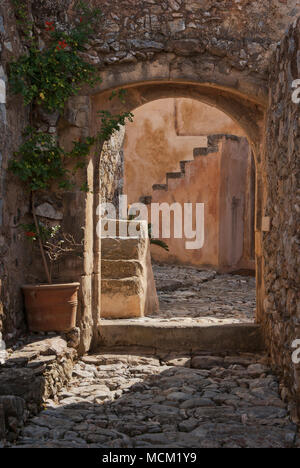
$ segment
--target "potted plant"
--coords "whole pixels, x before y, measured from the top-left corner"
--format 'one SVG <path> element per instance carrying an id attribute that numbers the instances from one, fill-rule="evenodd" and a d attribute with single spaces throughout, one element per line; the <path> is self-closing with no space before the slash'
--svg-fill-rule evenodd
<path id="1" fill-rule="evenodd" d="M 77 299 L 79 283 L 63 284 L 52 284 L 51 272 L 53 264 L 63 256 L 77 254 L 82 245 L 76 243 L 74 239 L 68 234 L 44 225 L 39 221 L 36 212 L 36 199 L 39 191 L 48 191 L 52 189 L 69 190 L 73 185 L 73 177 L 77 170 L 84 168 L 93 145 L 102 144 L 128 119 L 132 120 L 132 114 L 127 112 L 119 115 L 112 115 L 107 111 L 99 112 L 101 120 L 101 131 L 94 137 L 89 136 L 73 142 L 73 147 L 70 152 L 62 148 L 55 133 L 42 131 L 35 116 L 42 114 L 57 115 L 56 124 L 68 98 L 77 94 L 84 83 L 93 86 L 100 81 L 96 68 L 84 60 L 85 47 L 95 31 L 95 27 L 101 17 L 100 11 L 89 7 L 87 3 L 80 1 L 75 5 L 78 15 L 69 27 L 57 27 L 54 21 L 46 21 L 43 40 L 46 45 L 41 49 L 36 38 L 39 32 L 23 10 L 18 7 L 16 11 L 28 51 L 10 65 L 10 84 L 12 93 L 23 95 L 24 104 L 30 106 L 31 126 L 26 129 L 23 141 L 10 164 L 9 168 L 24 184 L 30 194 L 33 223 L 25 228 L 26 236 L 38 244 L 41 259 L 48 284 L 30 285 L 23 286 L 29 329 L 36 331 L 65 331 L 74 327 L 76 322 Z M 111 98 L 118 96 L 124 103 L 124 90 L 112 94 Z M 80 190 L 89 191 L 85 183 Z"/>
<path id="2" fill-rule="evenodd" d="M 49 284 L 31 285 L 24 285 L 22 288 L 24 295 L 28 326 L 31 331 L 60 331 L 65 332 L 70 330 L 76 326 L 76 316 L 80 283 L 74 283 L 52 284 L 52 273 L 54 264 L 60 261 L 64 257 L 77 255 L 82 256 L 83 250 L 83 243 L 77 243 L 72 235 L 64 233 L 59 225 L 48 227 L 39 222 L 37 232 L 35 224 L 27 225 L 22 225 L 26 236 L 33 243 L 41 243 L 45 257 L 44 259 L 49 277 Z M 47 259 L 49 263 L 48 267 Z"/>
<path id="3" fill-rule="evenodd" d="M 40 132 L 29 126 L 24 134 L 25 140 L 15 154 L 15 158 L 10 162 L 10 170 L 25 183 L 30 194 L 33 223 L 28 225 L 22 225 L 27 238 L 39 245 L 39 253 L 43 266 L 47 284 L 25 285 L 22 288 L 24 295 L 28 326 L 31 331 L 68 331 L 76 326 L 76 315 L 80 282 L 65 284 L 52 284 L 52 267 L 62 256 L 76 254 L 79 247 L 69 234 L 61 234 L 58 226 L 53 227 L 45 225 L 40 222 L 36 213 L 36 197 L 40 190 L 48 190 L 55 181 L 61 189 L 71 187 L 70 175 L 66 167 L 72 158 L 77 160 L 78 167 L 82 167 L 81 161 L 87 156 L 92 140 L 84 143 L 80 142 L 74 142 L 74 146 L 71 152 L 67 153 L 59 146 L 55 138 L 51 135 Z"/>

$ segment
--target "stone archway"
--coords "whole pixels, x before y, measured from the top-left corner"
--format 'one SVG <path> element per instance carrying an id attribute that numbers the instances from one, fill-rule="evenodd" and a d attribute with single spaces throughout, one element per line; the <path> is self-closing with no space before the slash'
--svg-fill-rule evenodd
<path id="1" fill-rule="evenodd" d="M 252 147 L 256 163 L 257 186 L 262 187 L 261 152 L 265 104 L 265 100 L 260 101 L 254 97 L 254 88 L 250 96 L 242 94 L 234 88 L 229 88 L 208 84 L 193 83 L 181 80 L 181 82 L 165 81 L 154 82 L 124 83 L 118 88 L 105 89 L 102 93 L 93 94 L 90 99 L 91 113 L 90 119 L 92 132 L 96 132 L 98 128 L 97 110 L 109 110 L 113 113 L 131 111 L 148 102 L 159 99 L 171 97 L 187 97 L 198 100 L 215 107 L 224 112 L 240 125 L 246 134 Z M 91 170 L 93 174 L 93 209 L 94 213 L 93 226 L 94 233 L 93 244 L 94 267 L 93 272 L 93 293 L 91 310 L 94 333 L 94 338 L 97 342 L 97 330 L 99 319 L 99 311 L 101 307 L 101 297 L 99 286 L 100 273 L 101 244 L 95 232 L 95 227 L 98 221 L 94 211 L 100 202 L 99 169 L 99 152 L 96 153 L 91 163 Z M 260 241 L 261 211 L 260 207 L 262 203 L 261 193 L 257 190 L 256 199 L 256 215 L 257 269 L 261 268 L 260 255 Z M 262 286 L 262 271 L 257 271 L 257 299 L 258 304 L 257 319 L 259 320 L 262 313 L 260 306 L 263 297 Z M 112 90 L 126 89 L 126 103 L 122 104 L 117 100 L 109 101 Z"/>
<path id="2" fill-rule="evenodd" d="M 300 388 L 299 349 L 292 360 L 293 342 L 296 347 L 300 335 L 298 250 L 299 204 L 296 199 L 299 153 L 299 107 L 291 98 L 294 88 L 293 83 L 300 75 L 299 54 L 300 20 L 292 22 L 300 15 L 296 0 L 259 2 L 244 2 L 196 0 L 192 2 L 173 1 L 159 2 L 137 2 L 133 0 L 93 0 L 92 4 L 104 6 L 104 17 L 90 47 L 83 54 L 86 60 L 98 66 L 103 78 L 102 85 L 95 89 L 83 89 L 81 95 L 70 100 L 59 128 L 60 137 L 67 144 L 80 137 L 95 132 L 98 124 L 95 113 L 99 107 L 115 112 L 119 110 L 131 110 L 151 100 L 174 96 L 191 97 L 217 107 L 241 125 L 251 142 L 256 162 L 256 223 L 257 319 L 261 324 L 272 363 L 282 376 L 282 399 L 291 399 L 290 409 L 296 421 L 300 418 Z M 27 121 L 27 111 L 21 109 L 20 103 L 2 92 L 0 102 L 0 147 L 3 160 L 3 177 L 0 201 L 1 253 L 1 269 L 0 326 L 9 338 L 15 339 L 19 324 L 23 322 L 21 299 L 18 291 L 26 276 L 26 248 L 17 244 L 15 229 L 21 217 L 28 209 L 28 203 L 22 187 L 14 183 L 7 172 L 7 164 L 20 139 L 23 126 Z M 62 199 L 64 222 L 68 232 L 81 234 L 84 228 L 84 260 L 73 260 L 60 271 L 60 280 L 82 279 L 78 324 L 81 334 L 80 354 L 88 351 L 97 341 L 100 300 L 101 254 L 99 240 L 95 233 L 97 218 L 95 213 L 99 198 L 99 147 L 88 163 L 87 170 L 77 177 L 79 182 L 87 183 L 92 190 L 89 194 L 77 191 L 64 193 Z M 17 56 L 22 50 L 20 38 L 17 32 L 11 2 L 3 0 L 0 7 L 0 21 L 2 17 L 0 83 L 5 92 L 6 72 L 13 55 Z M 72 0 L 43 2 L 36 0 L 32 2 L 33 20 L 42 45 L 45 20 L 57 20 L 64 28 L 72 16 Z M 128 89 L 126 106 L 122 108 L 107 99 L 113 89 Z"/>
<path id="3" fill-rule="evenodd" d="M 288 225 L 294 229 L 296 221 L 289 221 L 286 226 L 282 226 L 281 215 L 277 208 L 278 203 L 285 206 L 285 202 L 289 203 L 290 211 L 294 211 L 294 204 L 288 198 L 282 185 L 278 184 L 278 175 L 282 170 L 283 178 L 292 177 L 293 172 L 292 163 L 285 169 L 285 163 L 278 168 L 278 161 L 287 150 L 296 152 L 297 145 L 293 143 L 297 137 L 295 131 L 296 125 L 289 127 L 289 112 L 293 112 L 295 123 L 297 109 L 291 98 L 293 90 L 292 79 L 298 78 L 295 67 L 296 44 L 299 36 L 299 22 L 291 26 L 273 58 L 270 77 L 271 95 L 267 98 L 267 75 L 249 74 L 235 70 L 231 74 L 207 72 L 206 63 L 213 63 L 213 57 L 196 57 L 191 58 L 176 57 L 172 54 L 160 54 L 156 61 L 109 66 L 104 70 L 102 86 L 94 90 L 82 90 L 82 96 L 74 99 L 69 106 L 69 116 L 65 134 L 96 132 L 97 128 L 96 110 L 101 109 L 109 109 L 113 112 L 132 110 L 152 100 L 175 96 L 190 97 L 216 107 L 226 113 L 244 129 L 252 146 L 256 164 L 256 220 L 255 224 L 257 287 L 257 321 L 262 324 L 268 347 L 272 352 L 272 360 L 279 368 L 284 370 L 287 387 L 295 381 L 295 392 L 299 391 L 296 374 L 288 349 L 298 329 L 291 325 L 284 326 L 288 301 L 291 318 L 296 313 L 295 298 L 295 286 L 290 287 L 286 279 L 294 276 L 291 270 L 286 267 L 286 278 L 279 278 L 281 268 L 276 262 L 276 245 L 280 244 L 282 259 L 289 251 L 282 247 L 281 233 L 285 233 L 285 239 L 292 239 L 292 234 L 286 231 Z M 97 219 L 91 216 L 99 201 L 98 170 L 97 166 L 99 150 L 96 155 L 91 158 L 86 176 L 94 188 L 94 195 L 78 196 L 76 203 L 80 208 L 82 225 L 90 227 L 86 230 L 86 252 L 94 252 L 94 264 L 90 253 L 89 260 L 85 260 L 84 293 L 85 300 L 81 323 L 86 335 L 82 349 L 86 350 L 90 348 L 93 336 L 97 338 L 98 310 L 100 303 L 100 292 L 98 287 L 100 275 L 100 249 L 99 240 L 93 235 Z M 110 91 L 126 87 L 127 93 L 126 107 L 122 107 L 115 101 L 109 101 Z M 280 289 L 279 285 L 290 292 L 288 298 L 281 301 L 278 297 Z M 286 63 L 286 69 L 284 73 L 279 70 L 281 63 Z M 280 339 L 273 330 L 283 330 Z M 283 310 L 280 315 L 277 311 L 278 303 Z M 281 143 L 276 140 L 279 131 Z M 277 152 L 273 154 L 273 146 Z"/>

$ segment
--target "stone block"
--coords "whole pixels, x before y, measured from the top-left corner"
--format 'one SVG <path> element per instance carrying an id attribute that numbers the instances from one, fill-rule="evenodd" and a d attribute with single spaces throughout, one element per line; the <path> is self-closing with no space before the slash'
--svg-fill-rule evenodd
<path id="1" fill-rule="evenodd" d="M 102 239 L 102 270 L 101 293 L 101 318 L 121 318 L 142 317 L 149 314 L 155 314 L 158 310 L 158 301 L 152 268 L 150 254 L 150 246 L 149 239 L 145 238 L 131 238 L 106 238 Z M 128 226 L 128 222 L 119 221 L 118 224 L 124 224 Z"/>
<path id="2" fill-rule="evenodd" d="M 140 260 L 144 255 L 145 250 L 147 244 L 146 239 L 139 239 L 129 238 L 123 239 L 105 238 L 101 240 L 102 256 L 105 260 Z"/>
<path id="3" fill-rule="evenodd" d="M 174 34 L 175 33 L 183 31 L 186 29 L 185 22 L 186 21 L 182 18 L 178 18 L 173 21 L 171 21 L 168 23 L 170 31 Z"/>
<path id="4" fill-rule="evenodd" d="M 139 278 L 134 277 L 121 280 L 114 279 L 108 280 L 102 280 L 101 312 L 101 318 L 118 318 L 141 317 L 144 315 L 145 293 L 142 282 Z"/>
<path id="5" fill-rule="evenodd" d="M 57 210 L 50 204 L 46 202 L 40 205 L 36 208 L 36 212 L 37 216 L 45 217 L 46 218 L 56 220 L 62 220 L 63 218 L 63 214 L 61 211 Z"/>
<path id="6" fill-rule="evenodd" d="M 0 33 L 4 35 L 5 34 L 5 30 L 4 25 L 3 18 L 4 17 L 0 16 Z"/>
<path id="7" fill-rule="evenodd" d="M 101 265 L 102 279 L 118 279 L 132 277 L 141 275 L 143 271 L 143 267 L 141 263 L 135 260 L 123 261 L 125 260 L 107 260 L 103 259 Z"/>

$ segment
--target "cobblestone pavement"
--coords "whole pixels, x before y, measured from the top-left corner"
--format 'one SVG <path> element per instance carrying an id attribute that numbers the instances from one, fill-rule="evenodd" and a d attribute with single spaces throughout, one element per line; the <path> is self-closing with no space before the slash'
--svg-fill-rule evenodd
<path id="1" fill-rule="evenodd" d="M 256 303 L 255 277 L 226 274 L 218 274 L 213 271 L 202 271 L 192 267 L 168 266 L 153 265 L 153 269 L 160 303 L 160 317 L 176 320 L 188 319 L 195 320 L 198 318 L 208 318 L 208 321 L 217 322 L 222 322 L 229 319 L 231 323 L 237 323 L 254 322 Z"/>
<path id="2" fill-rule="evenodd" d="M 266 359 L 261 355 L 218 356 L 195 355 L 191 357 L 182 354 L 153 356 L 153 350 L 122 352 L 118 350 L 108 353 L 104 350 L 101 354 L 83 357 L 75 366 L 71 385 L 59 393 L 58 401 L 48 401 L 46 409 L 27 424 L 16 446 L 23 447 L 49 447 L 132 448 L 136 447 L 167 448 L 179 448 L 264 447 L 277 448 L 300 447 L 296 426 L 289 418 L 286 405 L 280 398 L 278 382 L 266 364 Z"/>

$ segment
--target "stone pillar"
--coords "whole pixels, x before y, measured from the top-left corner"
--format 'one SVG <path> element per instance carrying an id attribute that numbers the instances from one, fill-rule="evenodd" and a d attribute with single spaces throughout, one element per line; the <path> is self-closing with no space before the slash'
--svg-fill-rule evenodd
<path id="1" fill-rule="evenodd" d="M 91 349 L 96 317 L 95 311 L 98 307 L 98 294 L 95 279 L 99 274 L 98 267 L 97 251 L 94 244 L 94 159 L 91 153 L 87 167 L 76 175 L 76 190 L 63 194 L 63 220 L 62 225 L 64 231 L 72 234 L 77 241 L 83 240 L 83 257 L 67 259 L 60 265 L 59 281 L 80 281 L 81 285 L 79 297 L 77 324 L 80 330 L 80 345 L 78 351 L 81 355 Z M 68 149 L 72 146 L 73 140 L 90 135 L 90 98 L 85 96 L 71 97 L 66 107 L 63 120 L 58 126 L 61 144 Z M 89 192 L 82 191 L 78 188 L 84 184 L 88 186 Z"/>

